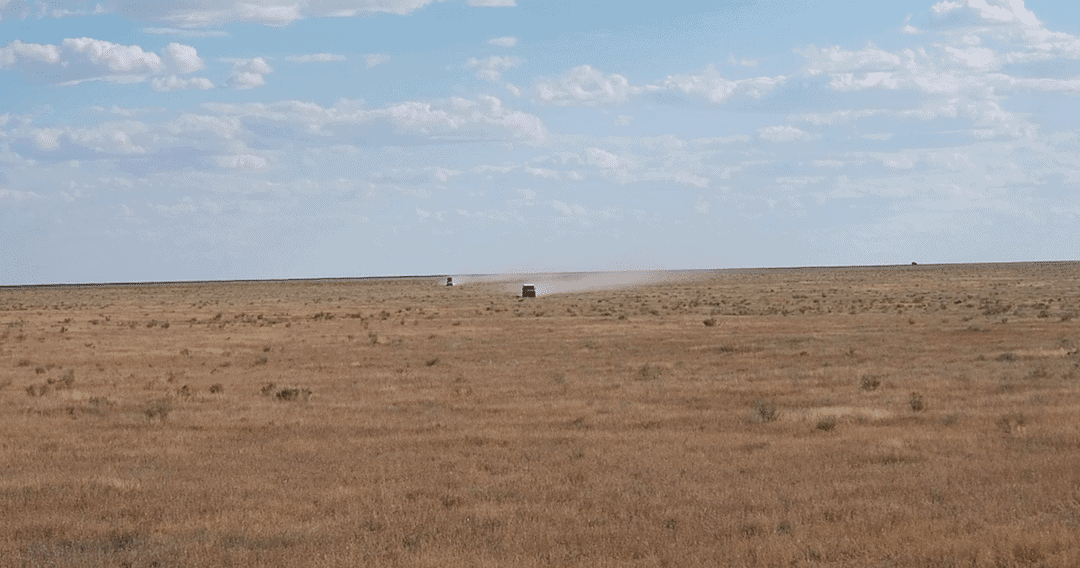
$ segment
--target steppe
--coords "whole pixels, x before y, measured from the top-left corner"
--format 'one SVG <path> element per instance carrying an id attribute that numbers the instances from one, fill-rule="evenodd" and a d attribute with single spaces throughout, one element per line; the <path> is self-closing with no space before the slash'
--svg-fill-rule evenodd
<path id="1" fill-rule="evenodd" d="M 463 285 L 447 288 L 442 277 L 419 278 L 0 288 L 0 566 L 467 566 L 1078 567 L 1080 557 L 1080 262 L 710 271 L 669 273 L 631 285 L 516 297 L 515 287 L 537 275 L 508 280 L 462 278 Z"/>

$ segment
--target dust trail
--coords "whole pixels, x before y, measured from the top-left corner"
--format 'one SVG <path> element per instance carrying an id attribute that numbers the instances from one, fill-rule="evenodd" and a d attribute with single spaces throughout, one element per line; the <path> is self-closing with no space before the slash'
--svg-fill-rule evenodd
<path id="1" fill-rule="evenodd" d="M 648 284 L 676 281 L 684 282 L 693 277 L 698 271 L 625 271 L 619 272 L 532 273 L 528 274 L 453 275 L 455 285 L 467 285 L 474 282 L 505 283 L 507 292 L 520 294 L 522 284 L 528 283 L 534 285 L 538 296 L 562 293 L 613 289 Z"/>

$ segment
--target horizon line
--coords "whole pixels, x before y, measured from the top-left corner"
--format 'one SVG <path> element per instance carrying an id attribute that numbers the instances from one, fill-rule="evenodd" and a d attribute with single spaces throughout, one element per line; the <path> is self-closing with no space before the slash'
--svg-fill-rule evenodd
<path id="1" fill-rule="evenodd" d="M 293 282 L 346 281 L 434 279 L 450 277 L 532 276 L 544 275 L 607 274 L 634 273 L 725 272 L 801 270 L 820 269 L 857 269 L 997 265 L 1020 264 L 1066 264 L 1080 262 L 1080 260 L 1032 260 L 1028 261 L 1002 261 L 943 263 L 880 264 L 860 265 L 820 265 L 726 268 L 675 269 L 650 269 L 512 272 L 496 273 L 458 273 L 411 275 L 350 276 L 244 279 L 137 281 L 50 283 L 26 284 L 0 284 L 0 290 L 27 288 L 100 287 L 127 287 L 208 284 L 280 283 Z"/>

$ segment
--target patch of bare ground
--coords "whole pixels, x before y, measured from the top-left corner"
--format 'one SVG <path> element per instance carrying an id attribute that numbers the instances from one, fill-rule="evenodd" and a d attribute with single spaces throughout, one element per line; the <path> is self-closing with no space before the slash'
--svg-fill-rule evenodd
<path id="1" fill-rule="evenodd" d="M 477 280 L 447 289 L 445 278 L 0 289 L 0 564 L 15 566 L 873 566 L 1080 567 L 1080 325 L 1080 266 L 1076 262 L 737 271 L 675 275 L 630 287 L 517 298 L 504 282 Z"/>

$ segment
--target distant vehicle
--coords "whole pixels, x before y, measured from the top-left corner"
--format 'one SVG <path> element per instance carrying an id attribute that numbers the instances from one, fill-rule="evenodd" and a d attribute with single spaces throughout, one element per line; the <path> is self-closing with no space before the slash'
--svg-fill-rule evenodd
<path id="1" fill-rule="evenodd" d="M 450 287 L 454 286 L 453 279 L 452 277 L 447 277 L 446 282 L 446 286 Z"/>
<path id="2" fill-rule="evenodd" d="M 524 284 L 522 287 L 521 297 L 525 298 L 526 297 L 536 297 L 536 292 L 534 284 Z"/>

